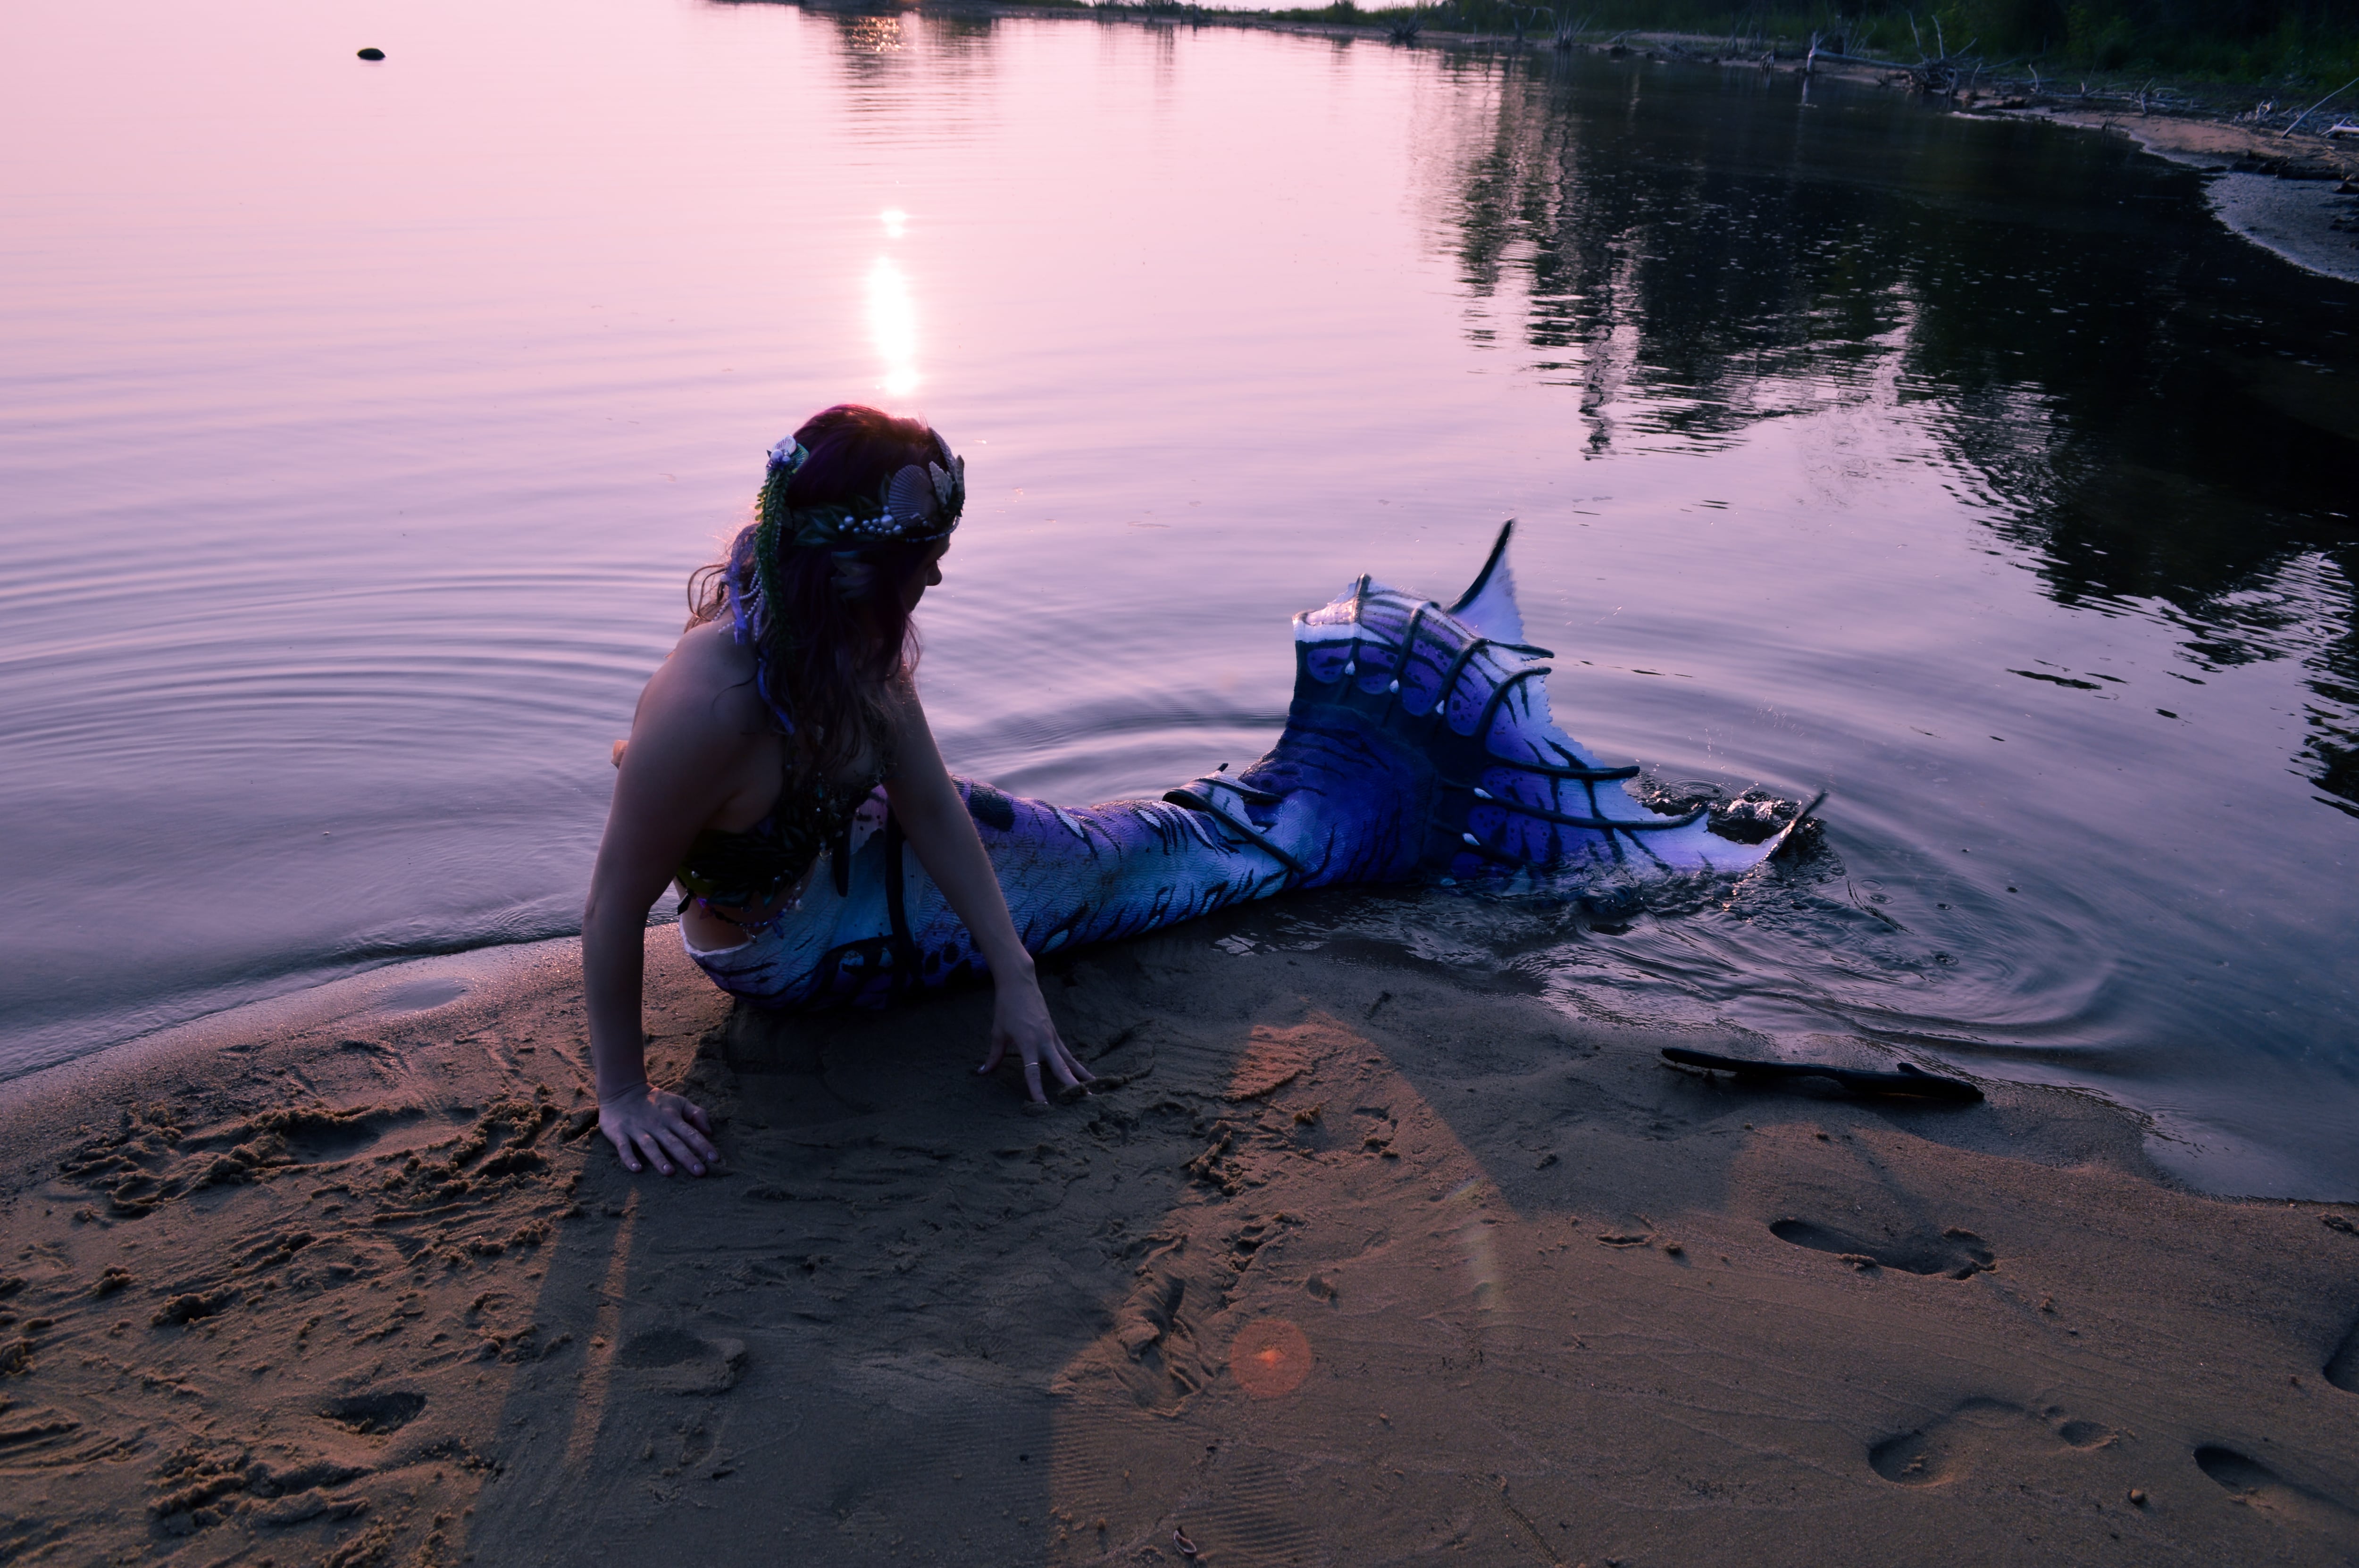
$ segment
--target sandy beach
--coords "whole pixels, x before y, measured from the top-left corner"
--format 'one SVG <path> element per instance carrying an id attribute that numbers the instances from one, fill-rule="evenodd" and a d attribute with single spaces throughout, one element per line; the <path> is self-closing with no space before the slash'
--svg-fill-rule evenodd
<path id="1" fill-rule="evenodd" d="M 739 1016 L 651 932 L 651 1061 L 714 1111 L 729 1168 L 710 1180 L 629 1178 L 592 1128 L 571 945 L 525 950 L 489 980 L 376 977 L 372 1008 L 131 1052 L 8 1087 L 0 1561 L 365 1564 L 706 1559 L 832 1563 L 2348 1563 L 2359 1540 L 2359 1229 L 2346 1210 L 2194 1196 L 2149 1168 L 2136 1121 L 2082 1096 L 1994 1083 L 1977 1108 L 1851 1099 L 1821 1085 L 1754 1090 L 1668 1068 L 1662 1044 L 1745 1051 L 1745 1040 L 1573 1023 L 1530 997 L 1334 945 L 1289 951 L 1266 909 L 1072 957 L 1049 979 L 1052 1006 L 1109 1087 L 1046 1109 L 975 1076 L 985 995 L 799 1022 Z"/>

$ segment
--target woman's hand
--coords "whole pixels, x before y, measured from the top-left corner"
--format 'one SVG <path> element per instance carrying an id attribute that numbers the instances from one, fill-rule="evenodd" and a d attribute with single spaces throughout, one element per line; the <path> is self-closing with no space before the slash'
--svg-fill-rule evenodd
<path id="1" fill-rule="evenodd" d="M 1046 1103 L 1042 1069 L 1044 1061 L 1065 1087 L 1077 1087 L 1095 1080 L 1062 1041 L 1051 1019 L 1035 977 L 1027 965 L 1022 972 L 995 979 L 995 1012 L 989 1055 L 977 1073 L 986 1076 L 996 1069 L 1012 1045 L 1017 1050 L 1022 1063 L 1028 1098 L 1037 1103 Z"/>
<path id="2" fill-rule="evenodd" d="M 925 869 L 972 936 L 995 981 L 995 1002 L 989 1055 L 977 1072 L 986 1076 L 996 1069 L 1012 1045 L 1021 1056 L 1029 1099 L 1045 1104 L 1043 1063 L 1067 1088 L 1095 1081 L 1060 1039 L 1041 994 L 1031 958 L 1018 936 L 995 871 L 972 817 L 943 764 L 913 687 L 900 687 L 900 706 L 893 753 L 896 770 L 885 785 L 895 815 Z"/>
<path id="3" fill-rule="evenodd" d="M 701 1176 L 720 1159 L 708 1136 L 712 1130 L 709 1117 L 702 1108 L 682 1097 L 642 1083 L 600 1100 L 599 1130 L 614 1145 L 625 1168 L 636 1174 L 650 1161 L 663 1176 L 674 1173 L 674 1161 L 686 1167 L 690 1174 Z"/>

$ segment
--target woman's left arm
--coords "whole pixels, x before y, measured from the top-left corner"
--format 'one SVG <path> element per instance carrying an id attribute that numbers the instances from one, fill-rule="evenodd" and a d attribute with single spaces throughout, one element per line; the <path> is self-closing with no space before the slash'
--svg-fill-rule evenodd
<path id="1" fill-rule="evenodd" d="M 895 772 L 885 786 L 895 815 L 919 859 L 970 933 L 995 981 L 995 1007 L 989 1054 L 978 1071 L 985 1076 L 995 1070 L 1012 1044 L 1020 1054 L 1028 1097 L 1044 1102 L 1043 1065 L 1069 1087 L 1089 1083 L 1093 1077 L 1063 1043 L 1049 1016 L 1031 959 L 1017 935 L 1000 886 L 975 827 L 946 770 L 914 689 L 904 684 L 896 736 Z"/>

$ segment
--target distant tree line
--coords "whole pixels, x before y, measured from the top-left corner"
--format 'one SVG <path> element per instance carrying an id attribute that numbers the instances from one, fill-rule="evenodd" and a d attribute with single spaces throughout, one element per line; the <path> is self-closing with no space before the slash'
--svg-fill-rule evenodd
<path id="1" fill-rule="evenodd" d="M 1870 0 L 1771 1 L 1735 5 L 1716 0 L 1563 0 L 1552 6 L 1509 0 L 1433 0 L 1427 4 L 1358 5 L 1352 0 L 1281 14 L 1304 19 L 1353 20 L 1397 27 L 1414 20 L 1433 30 L 1515 33 L 1538 40 L 1575 27 L 1585 41 L 1619 31 L 1675 32 L 1726 39 L 1736 47 L 1804 44 L 1813 33 L 1853 52 L 1910 59 L 1936 52 L 1936 38 L 1951 51 L 1972 50 L 1995 64 L 2017 60 L 2041 71 L 2156 72 L 2217 81 L 2299 85 L 2331 74 L 2359 74 L 2359 0 L 1936 0 L 1920 5 Z"/>

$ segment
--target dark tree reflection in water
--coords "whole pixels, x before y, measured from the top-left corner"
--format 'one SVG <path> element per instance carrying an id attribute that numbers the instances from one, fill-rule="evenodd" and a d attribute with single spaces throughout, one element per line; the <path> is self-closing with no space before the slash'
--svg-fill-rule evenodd
<path id="1" fill-rule="evenodd" d="M 1587 456 L 1629 448 L 1723 444 L 1758 421 L 1872 396 L 1887 377 L 1979 488 L 1988 526 L 2034 555 L 2048 594 L 2063 605 L 2166 616 L 2197 667 L 2298 660 L 2312 695 L 2306 743 L 2290 762 L 2337 808 L 2359 816 L 2359 289 L 2302 274 L 2216 227 L 2186 221 L 2201 175 L 2143 156 L 2125 138 L 1932 113 L 1894 93 L 1760 74 L 1538 57 L 1455 61 L 1462 93 L 1495 107 L 1489 124 L 1460 135 L 1434 206 L 1477 313 L 1469 331 L 1490 341 L 1512 314 L 1542 376 L 1579 389 Z"/>

